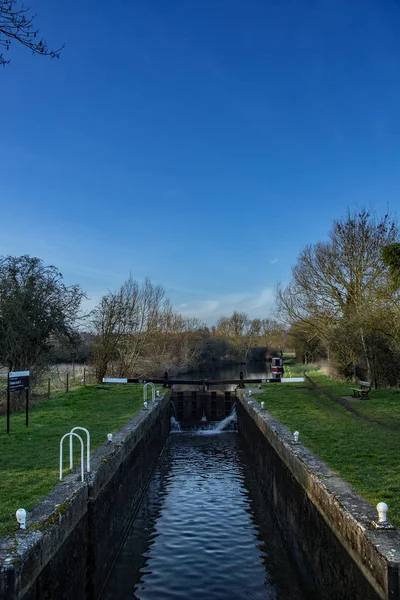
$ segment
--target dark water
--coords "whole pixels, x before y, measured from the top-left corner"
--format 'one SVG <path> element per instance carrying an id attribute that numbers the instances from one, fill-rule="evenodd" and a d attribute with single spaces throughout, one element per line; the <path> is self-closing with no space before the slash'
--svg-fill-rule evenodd
<path id="1" fill-rule="evenodd" d="M 270 371 L 270 363 L 250 363 L 246 364 L 220 367 L 211 367 L 205 371 L 192 371 L 188 373 L 185 373 L 185 378 L 192 377 L 196 379 L 208 378 L 209 379 L 230 379 L 235 378 L 239 379 L 241 370 L 243 372 L 244 378 L 265 378 Z"/>
<path id="2" fill-rule="evenodd" d="M 231 379 L 240 379 L 240 373 L 242 370 L 244 379 L 262 379 L 270 376 L 270 363 L 251 363 L 247 364 L 221 367 L 211 367 L 205 371 L 192 371 L 176 378 L 200 380 L 204 379 L 222 380 Z M 225 385 L 223 389 L 234 389 L 235 385 Z M 222 386 L 213 386 L 212 389 L 216 389 Z"/>
<path id="3" fill-rule="evenodd" d="M 138 513 L 102 595 L 102 600 L 117 599 L 168 600 L 172 599 L 193 600 L 252 600 L 271 599 L 304 600 L 296 575 L 267 506 L 260 493 L 247 459 L 239 433 L 218 433 L 208 432 L 198 433 L 179 433 L 171 435 L 161 456 Z"/>

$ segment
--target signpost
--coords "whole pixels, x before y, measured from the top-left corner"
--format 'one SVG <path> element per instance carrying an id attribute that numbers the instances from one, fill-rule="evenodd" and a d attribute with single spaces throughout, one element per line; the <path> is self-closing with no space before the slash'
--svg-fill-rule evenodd
<path id="1" fill-rule="evenodd" d="M 10 371 L 8 374 L 7 397 L 7 434 L 10 430 L 10 396 L 11 392 L 20 391 L 25 390 L 26 396 L 26 426 L 28 426 L 28 421 L 29 417 L 28 413 L 29 409 L 29 393 L 30 371 Z"/>

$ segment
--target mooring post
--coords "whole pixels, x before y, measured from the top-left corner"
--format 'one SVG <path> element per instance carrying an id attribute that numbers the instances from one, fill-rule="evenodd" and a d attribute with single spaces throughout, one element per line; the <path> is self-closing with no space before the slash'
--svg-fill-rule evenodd
<path id="1" fill-rule="evenodd" d="M 26 397 L 25 400 L 26 404 L 25 408 L 26 416 L 26 427 L 28 427 L 29 423 L 29 387 L 25 388 L 25 393 Z"/>
<path id="2" fill-rule="evenodd" d="M 168 372 L 165 372 L 164 375 L 164 382 L 162 387 L 164 388 L 168 388 Z"/>
<path id="3" fill-rule="evenodd" d="M 10 431 L 10 387 L 9 376 L 8 374 L 7 381 L 7 433 L 11 432 Z"/>
<path id="4" fill-rule="evenodd" d="M 244 372 L 240 371 L 240 382 L 238 387 L 241 389 L 243 389 L 245 386 L 243 382 L 243 373 Z"/>

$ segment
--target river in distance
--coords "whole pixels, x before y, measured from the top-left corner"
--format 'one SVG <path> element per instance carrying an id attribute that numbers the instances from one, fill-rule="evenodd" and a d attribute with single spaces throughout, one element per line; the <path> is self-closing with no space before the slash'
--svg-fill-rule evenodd
<path id="1" fill-rule="evenodd" d="M 126 600 L 130 599 L 153 600 L 304 600 L 296 572 L 268 505 L 260 492 L 240 435 L 235 432 L 194 431 L 189 433 L 172 433 L 167 441 L 136 516 L 101 596 L 101 600 Z"/>

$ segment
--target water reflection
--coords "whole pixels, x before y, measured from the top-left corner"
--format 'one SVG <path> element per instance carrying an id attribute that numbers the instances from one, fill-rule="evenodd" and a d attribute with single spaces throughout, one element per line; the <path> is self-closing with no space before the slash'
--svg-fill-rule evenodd
<path id="1" fill-rule="evenodd" d="M 179 433 L 171 436 L 162 454 L 146 495 L 102 596 L 102 600 L 135 598 L 145 600 L 189 599 L 193 600 L 270 599 L 298 599 L 303 598 L 294 572 L 270 514 L 256 484 L 238 434 L 224 433 L 207 436 Z"/>
<path id="2" fill-rule="evenodd" d="M 191 379 L 201 379 L 205 378 L 212 379 L 240 379 L 240 373 L 242 370 L 244 378 L 266 378 L 270 372 L 270 363 L 248 363 L 250 364 L 237 365 L 222 367 L 211 367 L 204 371 L 199 371 L 195 370 L 185 374 L 185 375 L 180 378 Z"/>
<path id="3" fill-rule="evenodd" d="M 263 363 L 253 363 L 221 367 L 211 367 L 204 371 L 195 370 L 176 377 L 175 379 L 184 379 L 201 380 L 205 379 L 214 380 L 240 379 L 240 372 L 242 372 L 244 379 L 264 379 L 270 377 L 270 364 L 262 362 Z M 221 389 L 230 390 L 234 390 L 236 386 L 235 384 L 214 385 L 210 389 L 216 390 Z M 182 386 L 178 389 L 189 389 L 189 386 Z M 173 382 L 173 378 L 171 376 L 171 382 Z"/>

